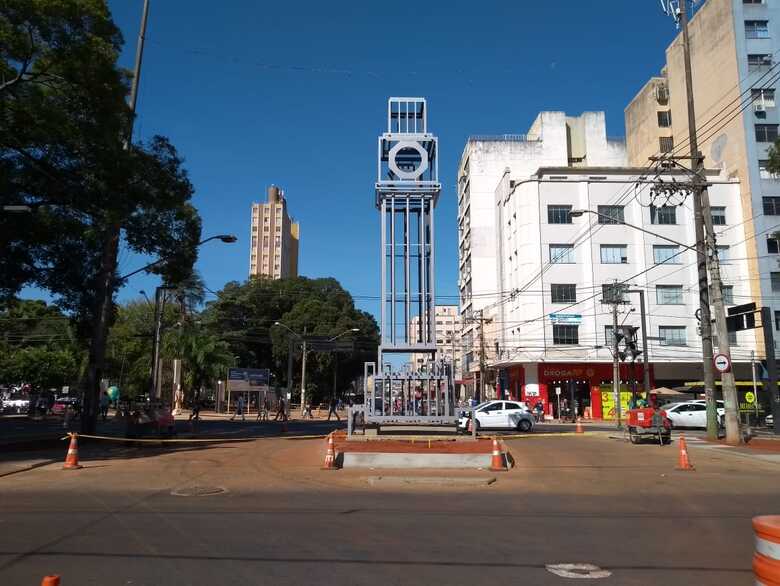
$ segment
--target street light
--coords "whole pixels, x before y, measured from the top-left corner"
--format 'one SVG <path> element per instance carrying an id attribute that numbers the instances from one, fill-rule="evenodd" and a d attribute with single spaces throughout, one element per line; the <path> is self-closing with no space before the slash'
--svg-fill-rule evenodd
<path id="1" fill-rule="evenodd" d="M 333 385 L 332 400 L 335 399 L 337 391 L 337 379 L 338 357 L 338 350 L 334 348 L 334 368 Z M 354 333 L 360 332 L 360 328 L 351 328 L 334 337 L 329 339 L 328 342 L 332 342 L 343 336 Z"/>
<path id="2" fill-rule="evenodd" d="M 147 271 L 152 268 L 170 259 L 171 255 L 166 257 L 161 258 L 118 278 L 118 280 L 123 281 L 141 272 Z M 234 243 L 238 240 L 235 235 L 225 234 L 217 235 L 205 239 L 197 243 L 194 247 L 198 247 L 212 240 L 219 240 L 224 243 Z"/>
<path id="3" fill-rule="evenodd" d="M 360 332 L 360 328 L 352 328 L 348 330 L 347 330 L 336 336 L 327 340 L 328 342 L 332 342 L 348 334 Z"/>
<path id="4" fill-rule="evenodd" d="M 585 209 L 569 210 L 569 216 L 573 218 L 582 216 L 587 213 L 595 215 L 601 218 L 606 218 L 612 223 L 626 226 L 667 241 L 692 251 L 697 251 L 695 246 L 691 246 L 680 242 L 663 235 L 659 234 L 638 226 L 622 221 L 616 221 L 613 216 L 606 215 L 593 210 Z"/>
<path id="5" fill-rule="evenodd" d="M 275 321 L 274 325 L 284 328 L 295 337 L 302 341 L 302 370 L 301 393 L 301 417 L 305 411 L 305 384 L 306 358 L 307 350 L 305 337 L 300 335 L 284 324 L 279 321 Z M 292 389 L 293 346 L 291 340 L 288 345 L 288 361 L 287 384 L 287 394 L 291 399 Z M 290 406 L 288 398 L 287 410 L 288 414 Z"/>

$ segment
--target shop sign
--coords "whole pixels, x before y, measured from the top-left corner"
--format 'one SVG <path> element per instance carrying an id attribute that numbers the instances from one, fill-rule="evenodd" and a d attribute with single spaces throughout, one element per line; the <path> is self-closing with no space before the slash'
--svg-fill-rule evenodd
<path id="1" fill-rule="evenodd" d="M 551 322 L 555 324 L 574 324 L 572 325 L 580 324 L 582 320 L 582 314 L 550 313 L 549 316 Z"/>

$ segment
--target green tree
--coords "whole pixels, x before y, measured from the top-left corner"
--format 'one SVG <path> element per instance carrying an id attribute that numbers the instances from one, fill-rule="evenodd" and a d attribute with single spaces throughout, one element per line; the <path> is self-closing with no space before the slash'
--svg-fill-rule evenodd
<path id="1" fill-rule="evenodd" d="M 36 213 L 18 216 L 0 213 L 0 295 L 11 296 L 27 283 L 49 289 L 80 324 L 79 332 L 91 341 L 84 422 L 93 422 L 109 327 L 113 314 L 113 296 L 121 283 L 117 276 L 117 255 L 121 243 L 132 252 L 169 259 L 158 267 L 170 285 L 190 277 L 201 229 L 200 218 L 190 203 L 193 190 L 175 147 L 162 136 L 127 149 L 133 116 L 126 102 L 129 75 L 116 65 L 123 41 L 104 0 L 5 0 L 0 6 L 0 205 L 30 205 Z"/>
<path id="2" fill-rule="evenodd" d="M 294 384 L 300 384 L 301 352 L 300 340 L 281 327 L 274 327 L 274 322 L 279 321 L 297 333 L 330 338 L 354 328 L 360 329 L 356 336 L 344 337 L 343 341 L 354 340 L 354 349 L 338 355 L 338 375 L 342 385 L 361 374 L 364 361 L 375 359 L 379 336 L 377 324 L 371 315 L 355 308 L 352 296 L 333 278 L 313 279 L 300 277 L 291 279 L 251 279 L 243 284 L 229 282 L 219 294 L 217 301 L 209 304 L 200 317 L 207 328 L 227 341 L 240 366 L 270 368 L 277 380 L 287 382 L 287 362 L 290 343 L 294 349 Z M 307 390 L 317 400 L 329 395 L 332 386 L 335 355 L 331 353 L 312 352 L 307 359 Z"/>
<path id="3" fill-rule="evenodd" d="M 228 343 L 220 339 L 215 335 L 203 329 L 198 324 L 186 323 L 175 329 L 170 336 L 166 338 L 166 355 L 182 359 L 182 385 L 185 396 L 197 393 L 204 389 L 215 387 L 217 380 L 225 376 L 226 369 L 234 364 L 234 359 Z"/>

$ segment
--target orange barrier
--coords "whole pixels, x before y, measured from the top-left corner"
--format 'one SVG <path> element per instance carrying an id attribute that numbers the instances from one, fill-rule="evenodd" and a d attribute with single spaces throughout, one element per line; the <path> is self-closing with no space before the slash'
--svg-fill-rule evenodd
<path id="1" fill-rule="evenodd" d="M 77 433 L 69 434 L 71 438 L 64 465 L 63 464 L 63 469 L 79 469 L 83 467 L 79 463 Z"/>
<path id="2" fill-rule="evenodd" d="M 324 470 L 336 470 L 335 459 L 335 453 L 333 435 L 329 433 L 327 444 L 327 450 L 324 464 L 322 468 Z"/>
<path id="3" fill-rule="evenodd" d="M 584 433 L 584 430 L 580 419 L 577 419 L 576 425 L 575 432 L 579 434 Z"/>
<path id="4" fill-rule="evenodd" d="M 756 586 L 780 586 L 780 516 L 759 516 L 753 518 L 752 522 L 755 535 L 755 551 L 752 565 L 754 573 Z"/>
<path id="5" fill-rule="evenodd" d="M 679 449 L 679 453 L 677 469 L 685 471 L 691 471 L 695 470 L 695 468 L 690 461 L 687 450 L 687 446 L 685 440 L 684 435 L 681 434 L 679 441 L 680 448 Z"/>
<path id="6" fill-rule="evenodd" d="M 494 436 L 493 440 L 491 465 L 490 469 L 493 471 L 507 471 L 506 461 L 505 456 L 501 451 L 497 440 Z"/>
<path id="7" fill-rule="evenodd" d="M 50 575 L 42 578 L 41 586 L 60 586 L 60 575 Z"/>

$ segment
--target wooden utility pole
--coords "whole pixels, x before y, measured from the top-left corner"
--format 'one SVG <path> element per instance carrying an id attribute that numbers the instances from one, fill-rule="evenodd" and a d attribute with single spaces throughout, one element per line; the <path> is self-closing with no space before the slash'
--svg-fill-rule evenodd
<path id="1" fill-rule="evenodd" d="M 478 319 L 480 326 L 480 380 L 478 390 L 479 395 L 474 398 L 479 402 L 485 399 L 484 395 L 485 393 L 485 382 L 487 367 L 485 357 L 485 346 L 484 325 L 492 322 L 492 318 L 484 318 L 484 310 L 480 309 Z"/>

